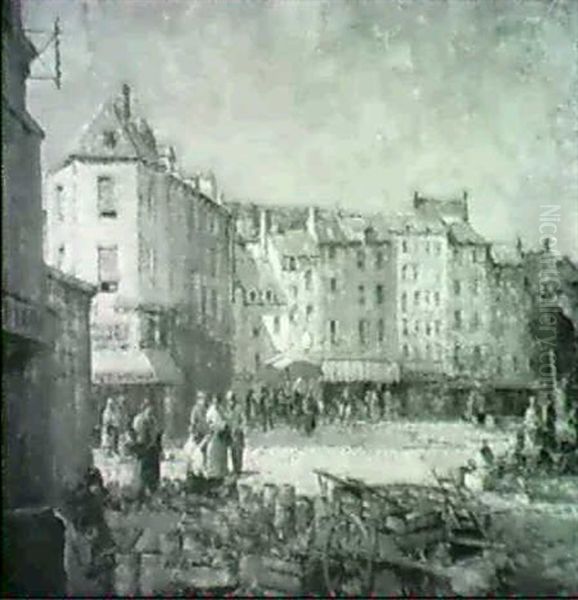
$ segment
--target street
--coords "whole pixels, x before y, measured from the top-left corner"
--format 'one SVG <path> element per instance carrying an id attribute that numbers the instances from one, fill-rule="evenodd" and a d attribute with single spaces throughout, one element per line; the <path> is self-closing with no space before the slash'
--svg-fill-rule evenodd
<path id="1" fill-rule="evenodd" d="M 484 430 L 462 422 L 405 422 L 401 421 L 375 424 L 356 424 L 348 426 L 323 425 L 310 437 L 286 427 L 280 427 L 268 432 L 251 431 L 248 435 L 243 480 L 256 485 L 268 482 L 277 484 L 286 483 L 294 485 L 298 493 L 313 495 L 318 492 L 316 478 L 313 471 L 317 469 L 330 471 L 338 475 L 348 475 L 363 479 L 370 483 L 387 483 L 396 482 L 419 483 L 432 482 L 431 468 L 443 475 L 462 466 L 477 453 L 483 440 L 487 439 L 496 454 L 500 452 L 509 444 L 508 432 L 499 430 Z M 114 480 L 126 483 L 131 474 L 130 465 L 104 458 L 100 451 L 95 451 L 95 461 L 106 481 Z M 168 458 L 162 463 L 162 477 L 169 479 L 184 479 L 186 472 L 186 460 L 181 450 L 165 452 Z"/>

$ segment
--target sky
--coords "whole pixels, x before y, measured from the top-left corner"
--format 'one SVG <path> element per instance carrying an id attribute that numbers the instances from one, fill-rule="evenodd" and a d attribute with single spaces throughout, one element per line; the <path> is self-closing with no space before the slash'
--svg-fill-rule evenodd
<path id="1" fill-rule="evenodd" d="M 22 0 L 26 25 L 31 28 L 50 28 L 57 15 L 60 19 L 63 81 L 60 91 L 47 81 L 31 81 L 27 89 L 31 111 L 45 129 L 44 167 L 50 167 L 68 151 L 99 105 L 127 81 L 161 142 L 174 145 L 182 172 L 213 170 L 227 199 L 277 203 L 314 204 L 370 211 L 403 212 L 410 210 L 414 190 L 439 197 L 451 197 L 469 191 L 471 219 L 481 233 L 498 242 L 521 237 L 528 245 L 538 244 L 543 205 L 559 205 L 561 219 L 556 235 L 560 250 L 578 258 L 578 2 L 571 0 L 374 0 Z M 37 75 L 54 64 L 49 49 L 32 68 Z"/>

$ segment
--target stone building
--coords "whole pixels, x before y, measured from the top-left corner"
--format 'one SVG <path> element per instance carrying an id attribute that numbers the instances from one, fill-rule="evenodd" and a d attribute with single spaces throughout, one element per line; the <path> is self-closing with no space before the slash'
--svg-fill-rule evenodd
<path id="1" fill-rule="evenodd" d="M 184 177 L 179 174 L 173 149 L 160 146 L 146 120 L 140 116 L 129 87 L 124 85 L 120 94 L 103 103 L 63 162 L 48 175 L 46 200 L 47 218 L 47 263 L 97 286 L 91 314 L 93 384 L 100 410 L 107 395 L 122 395 L 131 414 L 147 395 L 153 399 L 164 416 L 169 437 L 184 435 L 186 416 L 197 388 L 213 392 L 225 390 L 231 378 L 232 292 L 232 225 L 229 212 L 223 205 L 213 176 Z"/>
<path id="2" fill-rule="evenodd" d="M 239 240 L 235 250 L 234 295 L 233 309 L 234 317 L 234 372 L 235 388 L 241 389 L 257 382 L 264 366 L 271 362 L 281 351 L 288 333 L 289 323 L 285 293 L 273 275 L 271 266 L 265 258 L 255 256 L 251 246 Z"/>
<path id="3" fill-rule="evenodd" d="M 51 314 L 46 308 L 45 276 L 42 252 L 43 221 L 40 161 L 40 147 L 44 133 L 27 111 L 26 100 L 26 83 L 30 65 L 37 52 L 23 33 L 19 3 L 12 0 L 2 3 L 2 297 L 2 359 L 3 419 L 3 498 L 5 507 L 29 505 L 46 502 L 51 492 L 51 480 L 49 420 L 50 400 L 46 394 L 46 362 L 49 355 L 54 324 Z"/>
<path id="4" fill-rule="evenodd" d="M 494 357 L 493 371 L 491 384 L 498 405 L 496 409 L 503 412 L 521 414 L 525 408 L 527 397 L 536 383 L 531 367 L 531 357 L 533 342 L 530 325 L 532 305 L 532 300 L 527 278 L 521 244 L 492 244 L 490 252 L 491 267 L 490 278 L 490 289 L 492 294 L 490 328 L 493 345 L 492 353 Z"/>
<path id="5" fill-rule="evenodd" d="M 58 482 L 59 491 L 77 484 L 92 463 L 91 442 L 98 418 L 91 396 L 90 305 L 97 288 L 49 267 L 48 269 L 47 288 L 47 300 L 49 308 L 54 312 L 57 324 L 54 343 L 54 351 L 50 365 L 51 423 L 53 443 L 52 463 L 54 480 Z"/>

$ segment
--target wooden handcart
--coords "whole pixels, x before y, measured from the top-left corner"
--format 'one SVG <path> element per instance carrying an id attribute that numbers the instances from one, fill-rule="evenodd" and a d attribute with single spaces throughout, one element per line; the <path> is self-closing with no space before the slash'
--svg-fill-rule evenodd
<path id="1" fill-rule="evenodd" d="M 321 569 L 327 594 L 346 593 L 366 597 L 370 594 L 447 594 L 452 592 L 451 577 L 448 567 L 466 553 L 471 557 L 492 545 L 485 539 L 489 516 L 469 497 L 465 496 L 459 488 L 440 478 L 435 486 L 403 484 L 369 485 L 359 479 L 339 477 L 325 471 L 316 471 L 325 512 L 318 526 L 315 547 L 320 554 Z"/>

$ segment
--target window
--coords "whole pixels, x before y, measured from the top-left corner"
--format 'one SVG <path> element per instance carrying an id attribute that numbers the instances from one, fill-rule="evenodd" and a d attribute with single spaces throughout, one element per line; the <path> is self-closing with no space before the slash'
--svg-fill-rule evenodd
<path id="1" fill-rule="evenodd" d="M 312 278 L 312 274 L 311 270 L 307 270 L 304 275 L 305 281 L 305 289 L 309 291 L 310 289 L 311 291 Z"/>
<path id="2" fill-rule="evenodd" d="M 332 293 L 335 293 L 337 289 L 337 281 L 335 277 L 332 277 L 330 280 L 330 289 Z"/>
<path id="3" fill-rule="evenodd" d="M 419 305 L 420 297 L 420 293 L 421 292 L 418 291 L 414 292 L 414 305 L 417 306 Z"/>
<path id="4" fill-rule="evenodd" d="M 364 305 L 365 303 L 365 289 L 364 285 L 359 285 L 358 288 L 358 293 L 359 297 L 358 300 L 360 305 Z"/>
<path id="5" fill-rule="evenodd" d="M 112 178 L 107 176 L 99 176 L 97 180 L 97 204 L 99 216 L 103 218 L 117 218 L 117 205 L 114 187 L 114 183 Z"/>
<path id="6" fill-rule="evenodd" d="M 496 359 L 496 368 L 498 376 L 503 376 L 503 360 L 501 356 L 497 356 Z"/>
<path id="7" fill-rule="evenodd" d="M 410 353 L 409 350 L 409 346 L 406 344 L 404 344 L 403 347 L 403 354 L 404 358 L 409 358 Z"/>
<path id="8" fill-rule="evenodd" d="M 58 249 L 57 260 L 57 268 L 61 270 L 62 270 L 64 266 L 65 256 L 66 254 L 65 245 L 60 245 Z"/>
<path id="9" fill-rule="evenodd" d="M 271 290 L 267 290 L 266 293 L 266 298 L 267 302 L 271 303 L 273 299 L 273 294 Z"/>
<path id="10" fill-rule="evenodd" d="M 401 309 L 403 313 L 407 312 L 407 293 L 405 292 L 403 292 L 401 298 Z"/>
<path id="11" fill-rule="evenodd" d="M 376 295 L 376 304 L 379 304 L 377 305 L 383 304 L 384 300 L 384 289 L 382 284 L 377 284 L 375 289 Z"/>
<path id="12" fill-rule="evenodd" d="M 383 266 L 384 258 L 383 251 L 379 250 L 376 253 L 375 261 L 375 265 L 376 269 L 381 269 Z"/>
<path id="13" fill-rule="evenodd" d="M 255 369 L 257 370 L 259 369 L 261 364 L 260 355 L 259 353 L 255 353 L 254 358 Z"/>
<path id="14" fill-rule="evenodd" d="M 431 246 L 429 241 L 428 240 L 425 244 L 425 250 L 427 254 L 430 254 L 431 250 Z"/>
<path id="15" fill-rule="evenodd" d="M 215 248 L 211 248 L 210 251 L 210 272 L 212 277 L 217 277 L 217 260 L 218 258 L 217 253 Z"/>
<path id="16" fill-rule="evenodd" d="M 218 300 L 217 291 L 218 290 L 214 289 L 211 292 L 211 311 L 213 318 L 217 318 L 218 314 Z"/>
<path id="17" fill-rule="evenodd" d="M 477 296 L 479 292 L 479 282 L 476 278 L 472 283 L 472 289 L 473 295 Z"/>
<path id="18" fill-rule="evenodd" d="M 414 280 L 417 280 L 418 278 L 418 267 L 414 265 L 413 268 Z"/>
<path id="19" fill-rule="evenodd" d="M 357 265 L 358 269 L 363 270 L 365 267 L 365 254 L 363 250 L 358 250 L 357 253 Z"/>
<path id="20" fill-rule="evenodd" d="M 288 257 L 287 262 L 287 267 L 289 271 L 295 271 L 297 267 L 296 260 L 296 258 L 291 256 L 292 257 Z"/>
<path id="21" fill-rule="evenodd" d="M 471 253 L 472 261 L 473 262 L 475 263 L 477 259 L 477 253 L 476 249 L 473 249 Z"/>
<path id="22" fill-rule="evenodd" d="M 473 350 L 473 355 L 474 367 L 480 366 L 479 365 L 479 364 L 482 358 L 482 354 L 480 346 L 476 345 Z"/>
<path id="23" fill-rule="evenodd" d="M 297 299 L 298 295 L 298 287 L 294 285 L 293 285 L 291 289 L 292 289 L 292 295 L 294 299 Z"/>
<path id="24" fill-rule="evenodd" d="M 441 330 L 441 322 L 438 320 L 436 320 L 434 324 L 435 332 L 435 333 L 439 335 Z"/>
<path id="25" fill-rule="evenodd" d="M 435 305 L 438 306 L 440 305 L 440 293 L 436 291 L 435 293 L 434 291 L 434 297 Z"/>
<path id="26" fill-rule="evenodd" d="M 201 291 L 201 314 L 204 318 L 206 316 L 207 308 L 207 290 L 205 286 L 202 286 Z"/>
<path id="27" fill-rule="evenodd" d="M 452 253 L 454 261 L 458 263 L 460 262 L 460 255 L 459 250 L 458 248 L 454 248 Z"/>
<path id="28" fill-rule="evenodd" d="M 363 320 L 359 320 L 358 326 L 359 342 L 361 345 L 365 345 L 367 341 L 367 324 L 366 320 L 362 319 Z"/>
<path id="29" fill-rule="evenodd" d="M 408 321 L 407 319 L 403 319 L 402 324 L 402 334 L 405 336 L 409 335 L 408 334 Z"/>
<path id="30" fill-rule="evenodd" d="M 379 319 L 377 323 L 377 336 L 378 342 L 383 342 L 385 336 L 384 321 L 383 319 Z"/>
<path id="31" fill-rule="evenodd" d="M 457 342 L 454 346 L 453 353 L 453 361 L 455 366 L 457 366 L 460 364 L 460 360 L 461 348 L 460 346 Z"/>
<path id="32" fill-rule="evenodd" d="M 333 259 L 332 260 L 336 258 L 336 247 L 334 246 L 329 246 L 328 253 L 328 254 L 329 259 Z"/>
<path id="33" fill-rule="evenodd" d="M 414 323 L 414 332 L 415 334 L 419 334 L 420 328 L 420 323 L 417 319 Z"/>
<path id="34" fill-rule="evenodd" d="M 458 310 L 454 311 L 454 324 L 456 329 L 461 329 L 462 321 L 462 312 L 461 310 Z"/>
<path id="35" fill-rule="evenodd" d="M 426 305 L 429 305 L 430 303 L 430 295 L 429 291 L 425 291 L 424 294 L 424 301 Z"/>
<path id="36" fill-rule="evenodd" d="M 426 356 L 427 358 L 431 358 L 431 353 L 432 355 L 431 348 L 431 344 L 427 343 L 426 346 Z"/>
<path id="37" fill-rule="evenodd" d="M 258 338 L 260 334 L 260 330 L 259 326 L 254 326 L 252 329 L 252 334 L 253 338 Z"/>
<path id="38" fill-rule="evenodd" d="M 336 344 L 337 334 L 337 322 L 334 320 L 330 320 L 329 323 L 330 341 L 332 345 Z"/>
<path id="39" fill-rule="evenodd" d="M 407 280 L 408 265 L 404 265 L 402 268 L 402 280 Z"/>
<path id="40" fill-rule="evenodd" d="M 476 330 L 479 328 L 480 324 L 480 317 L 478 312 L 474 312 L 472 319 L 472 330 Z"/>
<path id="41" fill-rule="evenodd" d="M 306 310 L 306 318 L 307 322 L 309 322 L 312 316 L 313 312 L 313 306 L 311 305 L 307 305 Z"/>
<path id="42" fill-rule="evenodd" d="M 405 240 L 403 240 L 402 243 L 402 252 L 404 253 L 408 253 L 408 242 Z"/>
<path id="43" fill-rule="evenodd" d="M 512 359 L 512 367 L 514 372 L 518 372 L 519 368 L 519 361 L 517 356 L 513 356 Z"/>
<path id="44" fill-rule="evenodd" d="M 101 247 L 98 248 L 98 276 L 100 291 L 105 292 L 117 292 L 119 280 L 118 248 L 115 244 L 115 246 Z"/>
<path id="45" fill-rule="evenodd" d="M 277 335 L 280 331 L 280 317 L 275 315 L 273 325 L 274 323 L 274 331 Z"/>
<path id="46" fill-rule="evenodd" d="M 169 328 L 169 322 L 167 316 L 161 316 L 158 320 L 158 344 L 161 348 L 165 348 L 168 346 Z"/>
<path id="47" fill-rule="evenodd" d="M 156 254 L 154 249 L 149 249 L 147 255 L 147 267 L 149 276 L 152 281 L 154 281 L 156 276 Z"/>
<path id="48" fill-rule="evenodd" d="M 453 284 L 454 294 L 456 295 L 460 295 L 461 291 L 461 284 L 459 280 L 454 280 Z"/>
<path id="49" fill-rule="evenodd" d="M 61 185 L 57 185 L 55 189 L 55 200 L 57 217 L 60 222 L 65 221 L 65 202 L 64 187 Z"/>
<path id="50" fill-rule="evenodd" d="M 106 148 L 110 149 L 114 149 L 117 144 L 117 136 L 116 132 L 111 130 L 103 131 L 103 144 Z"/>
<path id="51" fill-rule="evenodd" d="M 249 301 L 252 303 L 256 302 L 257 296 L 256 292 L 255 290 L 251 290 L 249 293 Z"/>
<path id="52" fill-rule="evenodd" d="M 427 322 L 429 323 L 426 323 L 426 330 L 425 332 L 427 336 L 431 336 L 432 332 L 432 330 L 431 323 Z"/>

